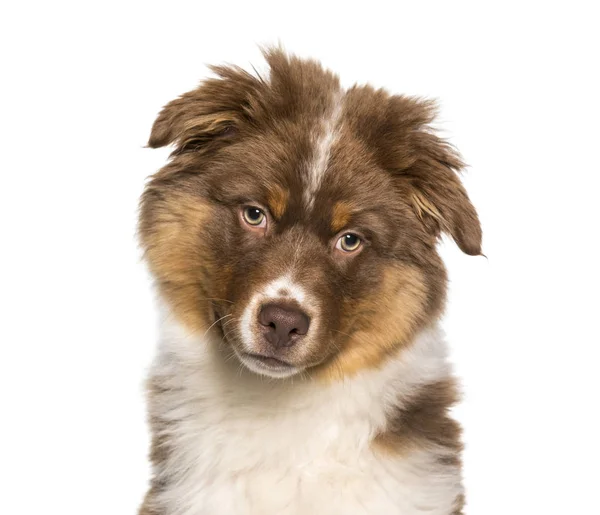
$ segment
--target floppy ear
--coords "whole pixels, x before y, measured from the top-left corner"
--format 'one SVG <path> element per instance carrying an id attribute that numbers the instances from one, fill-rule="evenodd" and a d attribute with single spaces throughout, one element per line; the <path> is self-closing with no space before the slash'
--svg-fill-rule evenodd
<path id="1" fill-rule="evenodd" d="M 482 232 L 476 211 L 458 177 L 458 173 L 464 166 L 460 157 L 452 147 L 431 132 L 420 130 L 412 134 L 415 162 L 400 174 L 405 175 L 410 184 L 409 192 L 414 209 L 430 233 L 436 236 L 442 231 L 450 235 L 462 251 L 470 255 L 480 255 Z"/>
<path id="2" fill-rule="evenodd" d="M 435 117 L 435 102 L 399 95 L 390 96 L 385 90 L 376 90 L 369 86 L 355 86 L 348 91 L 346 102 L 349 115 L 348 123 L 358 137 L 366 142 L 374 151 L 373 156 L 383 168 L 389 171 L 397 181 L 399 189 L 408 196 L 414 210 L 432 237 L 438 237 L 442 231 L 451 235 L 461 250 L 470 255 L 481 255 L 481 229 L 477 214 L 457 174 L 464 166 L 458 154 L 450 145 L 434 134 L 429 125 Z"/>
<path id="3" fill-rule="evenodd" d="M 168 103 L 162 110 L 153 125 L 147 146 L 155 148 L 171 144 L 176 144 L 175 154 L 190 151 L 205 152 L 217 146 L 224 139 L 228 139 L 237 133 L 248 118 L 253 96 L 262 83 L 256 78 L 239 68 L 231 66 L 211 67 L 218 77 L 206 80 L 197 88 Z"/>

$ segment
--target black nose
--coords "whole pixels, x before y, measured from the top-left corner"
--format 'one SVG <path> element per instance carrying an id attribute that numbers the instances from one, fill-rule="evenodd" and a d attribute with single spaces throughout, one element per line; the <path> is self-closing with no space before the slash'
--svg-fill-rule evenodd
<path id="1" fill-rule="evenodd" d="M 308 332 L 310 321 L 309 317 L 300 309 L 290 306 L 278 304 L 267 304 L 261 310 L 258 317 L 259 322 L 263 328 L 265 337 L 268 342 L 276 348 L 292 346 Z"/>

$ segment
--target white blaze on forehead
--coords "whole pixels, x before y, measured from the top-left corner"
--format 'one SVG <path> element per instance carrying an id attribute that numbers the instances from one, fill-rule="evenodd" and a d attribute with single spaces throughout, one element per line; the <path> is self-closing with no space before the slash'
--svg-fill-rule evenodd
<path id="1" fill-rule="evenodd" d="M 316 129 L 316 133 L 314 139 L 314 155 L 312 160 L 309 164 L 307 172 L 307 179 L 304 192 L 304 200 L 307 208 L 313 208 L 315 197 L 327 168 L 332 147 L 338 138 L 340 121 L 343 109 L 343 92 L 337 91 L 333 96 L 331 106 Z"/>

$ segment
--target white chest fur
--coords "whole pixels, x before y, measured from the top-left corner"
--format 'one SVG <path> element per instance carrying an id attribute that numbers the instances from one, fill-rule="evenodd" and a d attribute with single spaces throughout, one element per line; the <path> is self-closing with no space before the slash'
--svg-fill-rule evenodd
<path id="1" fill-rule="evenodd" d="M 178 326 L 166 327 L 152 375 L 154 383 L 160 385 L 160 393 L 151 399 L 151 416 L 160 419 L 160 433 L 168 442 L 167 459 L 156 471 L 168 486 L 156 498 L 168 515 L 321 515 L 353 514 L 450 515 L 453 501 L 461 491 L 459 477 L 440 472 L 434 454 L 425 449 L 394 457 L 374 451 L 371 444 L 372 437 L 385 427 L 387 410 L 410 395 L 419 385 L 447 377 L 449 372 L 445 354 L 445 345 L 436 329 L 420 334 L 410 348 L 378 370 L 366 371 L 345 381 L 327 385 L 301 381 L 268 380 L 241 369 L 235 361 L 225 361 L 214 345 L 186 336 Z"/>

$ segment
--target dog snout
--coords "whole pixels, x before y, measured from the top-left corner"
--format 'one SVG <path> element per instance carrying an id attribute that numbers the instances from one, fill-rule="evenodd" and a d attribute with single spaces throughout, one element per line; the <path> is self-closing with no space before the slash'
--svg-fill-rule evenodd
<path id="1" fill-rule="evenodd" d="M 262 328 L 265 339 L 275 348 L 290 347 L 296 344 L 307 334 L 310 324 L 310 319 L 307 314 L 297 307 L 280 304 L 267 304 L 260 310 L 258 318 L 259 323 Z"/>

